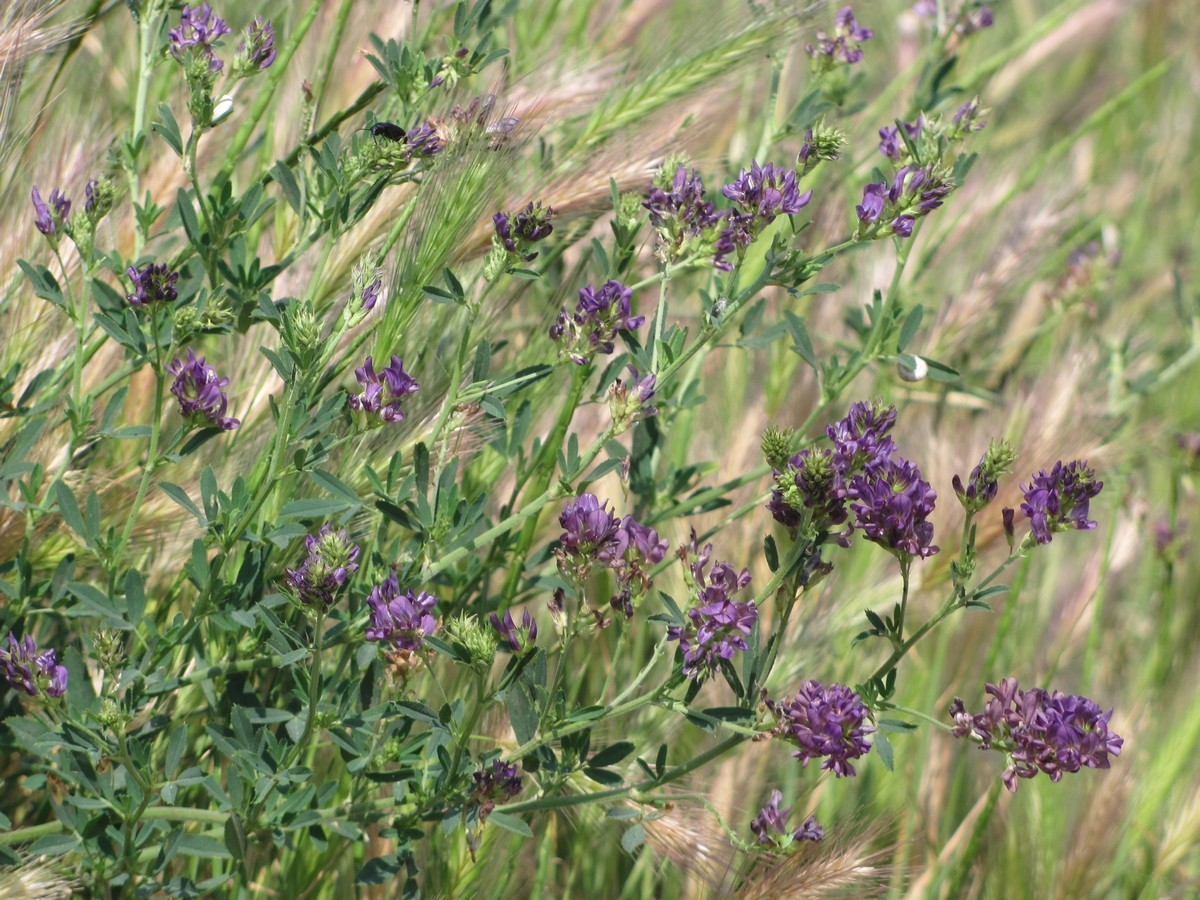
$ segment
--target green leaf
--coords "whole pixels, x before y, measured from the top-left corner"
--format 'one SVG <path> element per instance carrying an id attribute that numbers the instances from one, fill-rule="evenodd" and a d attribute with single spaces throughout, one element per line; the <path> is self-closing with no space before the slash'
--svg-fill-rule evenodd
<path id="1" fill-rule="evenodd" d="M 160 135 L 177 156 L 182 158 L 184 151 L 183 143 L 178 123 L 169 105 L 161 102 L 157 108 L 162 121 L 153 123 L 151 128 Z"/>
<path id="2" fill-rule="evenodd" d="M 178 722 L 171 729 L 168 739 L 165 761 L 165 774 L 170 779 L 174 779 L 179 770 L 180 763 L 187 745 L 188 729 L 186 723 Z"/>
<path id="3" fill-rule="evenodd" d="M 874 746 L 877 753 L 886 769 L 890 772 L 894 771 L 894 752 L 889 740 L 883 730 L 879 730 L 875 734 Z"/>
<path id="4" fill-rule="evenodd" d="M 63 519 L 67 526 L 82 539 L 86 532 L 82 515 L 74 495 L 64 482 L 58 480 L 54 487 L 55 499 Z"/>
<path id="5" fill-rule="evenodd" d="M 646 837 L 644 827 L 639 823 L 633 825 L 623 833 L 621 840 L 621 847 L 627 852 L 632 854 L 637 849 L 644 844 Z"/>
<path id="6" fill-rule="evenodd" d="M 528 824 L 518 817 L 495 811 L 488 816 L 488 822 L 506 830 L 528 838 L 533 837 L 533 833 Z"/>
<path id="7" fill-rule="evenodd" d="M 126 571 L 124 585 L 126 613 L 129 620 L 135 627 L 141 622 L 144 612 L 146 600 L 144 582 L 139 571 L 132 568 Z"/>
<path id="8" fill-rule="evenodd" d="M 584 768 L 583 772 L 586 777 L 603 785 L 613 787 L 621 785 L 624 781 L 619 774 L 608 769 L 596 768 L 589 767 Z"/>
<path id="9" fill-rule="evenodd" d="M 621 761 L 634 751 L 635 745 L 629 741 L 620 741 L 605 748 L 588 759 L 588 765 L 592 767 L 603 768 L 613 765 Z"/>
<path id="10" fill-rule="evenodd" d="M 320 469 L 315 469 L 310 471 L 311 478 L 332 495 L 339 497 L 349 503 L 355 508 L 362 507 L 361 499 L 355 490 L 330 473 Z"/>
<path id="11" fill-rule="evenodd" d="M 172 483 L 160 482 L 157 486 L 179 505 L 194 516 L 201 525 L 207 525 L 207 520 L 200 510 L 194 503 L 184 489 Z"/>
<path id="12" fill-rule="evenodd" d="M 902 353 L 915 335 L 919 328 L 923 317 L 923 306 L 917 305 L 910 312 L 906 318 L 899 335 L 897 342 L 897 352 Z"/>
<path id="13" fill-rule="evenodd" d="M 29 847 L 27 852 L 29 856 L 59 856 L 73 851 L 79 848 L 81 844 L 80 838 L 73 834 L 56 834 L 52 835 L 46 835 L 38 839 Z"/>
<path id="14" fill-rule="evenodd" d="M 178 843 L 178 852 L 188 856 L 217 859 L 228 859 L 232 858 L 230 853 L 222 842 L 208 836 L 200 834 L 184 833 Z"/>

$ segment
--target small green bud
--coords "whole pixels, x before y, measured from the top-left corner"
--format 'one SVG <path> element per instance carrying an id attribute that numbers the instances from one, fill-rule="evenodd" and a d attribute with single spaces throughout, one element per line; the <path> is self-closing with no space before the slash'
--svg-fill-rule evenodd
<path id="1" fill-rule="evenodd" d="M 493 629 L 484 627 L 477 617 L 465 613 L 447 621 L 444 626 L 443 637 L 468 657 L 470 666 L 484 672 L 490 668 L 495 658 L 497 646 L 497 639 Z"/>
<path id="2" fill-rule="evenodd" d="M 775 470 L 782 472 L 788 468 L 788 462 L 793 454 L 792 448 L 794 439 L 794 432 L 790 429 L 780 429 L 773 426 L 767 428 L 762 437 L 761 447 L 764 458 Z"/>

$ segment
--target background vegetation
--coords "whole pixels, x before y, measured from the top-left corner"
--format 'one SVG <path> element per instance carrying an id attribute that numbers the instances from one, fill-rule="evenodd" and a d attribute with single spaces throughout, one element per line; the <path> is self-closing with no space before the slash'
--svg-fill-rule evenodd
<path id="1" fill-rule="evenodd" d="M 1012 592 L 991 611 L 960 613 L 905 659 L 896 702 L 942 720 L 954 695 L 981 706 L 983 684 L 1005 676 L 1096 698 L 1127 743 L 1114 768 L 1002 791 L 998 762 L 925 723 L 912 735 L 893 735 L 895 771 L 869 755 L 853 780 L 801 768 L 779 745 L 754 742 L 671 787 L 666 815 L 644 822 L 644 843 L 633 855 L 622 848 L 623 824 L 590 805 L 535 816 L 532 839 L 490 826 L 473 863 L 461 832 L 434 824 L 417 852 L 428 896 L 758 897 L 817 894 L 1014 897 L 1187 896 L 1200 889 L 1200 728 L 1195 489 L 1200 423 L 1200 294 L 1192 280 L 1200 206 L 1198 22 L 1190 0 L 1017 0 L 995 3 L 996 25 L 943 48 L 903 1 L 855 4 L 858 20 L 875 31 L 842 120 L 851 142 L 843 160 L 824 169 L 803 244 L 825 247 L 846 233 L 877 156 L 877 128 L 921 111 L 920 78 L 940 48 L 959 57 L 953 80 L 990 109 L 970 175 L 914 241 L 901 290 L 926 313 L 911 351 L 953 367 L 959 377 L 906 383 L 891 360 L 876 361 L 814 424 L 812 436 L 854 399 L 881 396 L 901 409 L 896 437 L 940 495 L 934 522 L 943 552 L 916 569 L 913 603 L 928 614 L 944 596 L 962 519 L 949 480 L 970 470 L 991 438 L 1008 438 L 1021 456 L 978 534 L 985 563 L 1006 555 L 998 507 L 1019 505 L 1021 476 L 1060 459 L 1087 458 L 1106 485 L 1092 509 L 1097 532 L 1065 535 L 1012 569 Z M 554 356 L 547 329 L 597 267 L 589 239 L 609 240 L 613 190 L 642 192 L 665 157 L 683 151 L 706 176 L 711 195 L 753 157 L 791 163 L 802 141 L 785 119 L 812 79 L 804 47 L 836 10 L 814 6 L 786 28 L 753 32 L 747 2 L 639 0 L 540 0 L 497 7 L 493 43 L 510 54 L 422 107 L 438 115 L 487 91 L 519 122 L 517 151 L 421 185 L 391 185 L 346 233 L 305 246 L 300 224 L 280 197 L 255 234 L 263 262 L 286 259 L 271 296 L 305 296 L 322 309 L 346 302 L 351 268 L 367 248 L 386 250 L 387 311 L 342 355 L 344 379 L 364 353 L 398 353 L 422 384 L 402 431 L 364 436 L 351 453 L 380 471 L 434 430 L 466 319 L 461 307 L 432 303 L 422 291 L 449 265 L 466 281 L 490 247 L 492 213 L 536 199 L 556 209 L 556 242 L 539 281 L 506 280 L 490 292 L 477 329 L 494 347 L 493 373 Z M 138 87 L 135 27 L 122 3 L 22 3 L 0 12 L 0 324 L 0 374 L 20 363 L 21 376 L 0 401 L 11 411 L 33 373 L 59 366 L 76 340 L 61 313 L 34 297 L 15 260 L 48 260 L 27 199 L 31 185 L 84 185 L 129 128 Z M 770 478 L 758 447 L 764 428 L 806 423 L 822 399 L 813 373 L 783 333 L 736 327 L 687 373 L 704 403 L 674 411 L 658 445 L 658 474 L 697 467 L 640 502 L 675 549 L 695 530 L 719 533 L 717 555 L 770 579 L 761 550 Z M 314 124 L 338 118 L 342 144 L 372 139 L 353 130 L 412 106 L 378 85 L 370 34 L 403 42 L 418 30 L 432 59 L 456 50 L 448 4 L 262 2 L 282 45 L 301 35 L 292 55 L 234 96 L 235 113 L 200 144 L 198 167 L 210 177 L 225 169 L 243 186 L 289 156 Z M 892 560 L 861 544 L 846 552 L 793 616 L 771 680 L 781 687 L 810 678 L 854 684 L 877 663 L 870 645 L 850 648 L 866 609 L 894 603 L 900 582 Z M 209 465 L 223 490 L 261 456 L 278 382 L 269 362 L 241 335 L 215 335 L 205 345 L 244 426 L 181 464 L 196 478 Z M 797 298 L 768 289 L 762 321 L 773 323 L 788 309 L 804 317 L 821 354 L 846 353 L 863 307 L 892 281 L 896 249 L 882 240 L 839 258 L 820 278 L 838 289 Z M 339 838 L 300 839 L 261 874 L 261 896 L 349 897 L 363 861 L 388 849 L 376 833 L 364 849 Z M 169 496 L 148 493 L 129 547 L 146 577 L 148 613 L 166 623 L 190 604 L 154 608 L 190 555 L 194 534 Z M 828 840 L 786 861 L 746 858 L 721 827 L 743 834 L 773 787 L 825 824 Z M 456 418 L 444 459 L 457 458 L 466 497 L 486 486 L 493 507 L 513 489 L 504 457 L 489 448 L 499 425 L 475 408 Z M 19 584 L 12 562 L 23 546 L 36 569 L 51 573 L 81 542 L 50 514 L 32 532 L 11 503 L 0 509 L 0 579 Z M 141 446 L 110 440 L 71 477 L 76 497 L 95 489 L 108 526 L 136 494 Z M 594 731 L 593 746 L 627 738 L 646 754 L 666 740 L 684 756 L 716 740 L 673 710 L 652 708 Z M 656 638 L 607 632 L 588 646 L 578 692 L 593 697 L 635 672 Z M 1 809 L 17 828 L 48 820 L 46 778 L 7 732 Z M 98 620 L 64 615 L 61 606 L 33 615 L 44 644 L 64 647 L 73 679 L 93 649 Z M 186 178 L 178 159 L 158 141 L 146 151 L 140 191 L 168 207 Z M 696 333 L 708 312 L 704 274 L 672 283 L 671 320 Z M 549 432 L 567 371 L 528 389 L 531 435 Z M 101 236 L 126 259 L 142 250 L 125 192 Z M 144 89 L 184 117 L 183 82 L 164 65 Z M 683 518 L 672 514 L 672 502 L 713 485 L 732 503 Z M 571 425 L 586 445 L 609 421 L 601 402 L 582 405 Z M 153 381 L 144 370 L 129 382 L 126 421 L 152 408 Z M 500 710 L 478 722 L 479 747 L 516 745 Z M 644 230 L 628 282 L 654 275 L 653 245 Z M 467 677 L 443 670 L 441 683 L 411 682 L 414 692 L 466 692 Z M 66 429 L 41 437 L 35 451 L 52 468 L 67 445 Z M 83 371 L 95 388 L 122 360 L 103 349 Z M 218 680 L 182 696 L 177 712 L 214 702 Z M 535 552 L 557 536 L 554 516 L 542 516 Z M 727 688 L 716 681 L 702 691 L 703 705 L 722 706 Z M 522 596 L 549 627 L 536 580 Z M 623 490 L 614 472 L 592 490 L 615 499 Z M 685 591 L 675 566 L 659 585 L 678 598 Z M 363 539 L 376 524 L 368 509 L 351 520 Z M 74 878 L 79 860 L 68 852 L 54 870 Z M 654 288 L 639 291 L 639 312 L 652 316 Z M 244 109 L 262 113 L 258 128 L 243 135 Z M 358 891 L 388 897 L 399 890 L 388 882 Z M 349 487 L 367 497 L 372 487 L 356 472 Z M 6 694 L 4 712 L 19 714 L 21 700 Z M 0 417 L 0 446 L 17 433 Z M 225 652 L 243 653 L 231 628 Z"/>

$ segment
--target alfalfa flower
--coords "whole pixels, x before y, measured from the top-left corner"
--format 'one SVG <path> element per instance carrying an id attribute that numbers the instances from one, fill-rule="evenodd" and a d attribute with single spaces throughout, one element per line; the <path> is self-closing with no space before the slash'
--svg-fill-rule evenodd
<path id="1" fill-rule="evenodd" d="M 275 32 L 271 20 L 264 20 L 261 16 L 257 16 L 245 27 L 234 65 L 234 72 L 238 75 L 251 75 L 269 68 L 276 59 Z"/>
<path id="2" fill-rule="evenodd" d="M 381 373 L 374 372 L 373 357 L 368 356 L 363 366 L 355 370 L 355 377 L 365 390 L 360 394 L 349 395 L 348 405 L 354 410 L 376 415 L 385 422 L 402 422 L 405 416 L 400 404 L 402 399 L 418 391 L 421 386 L 404 370 L 401 358 L 393 354 L 390 363 Z"/>
<path id="3" fill-rule="evenodd" d="M 185 5 L 181 14 L 180 25 L 168 32 L 170 52 L 179 61 L 185 63 L 190 59 L 200 58 L 212 73 L 220 72 L 224 63 L 215 55 L 214 46 L 220 37 L 231 33 L 231 29 L 226 22 L 215 14 L 209 4 L 206 2 L 196 7 Z"/>
<path id="4" fill-rule="evenodd" d="M 131 265 L 125 269 L 134 289 L 127 296 L 127 300 L 133 307 L 144 308 L 152 304 L 173 302 L 178 296 L 175 285 L 179 277 L 178 273 L 173 271 L 164 263 L 160 264 L 149 263 L 141 269 Z"/>
<path id="5" fill-rule="evenodd" d="M 936 496 L 929 483 L 923 480 L 916 464 L 894 456 L 872 464 L 850 481 L 847 491 L 856 526 L 862 530 L 866 539 L 878 544 L 901 559 L 926 558 L 937 553 L 940 548 L 932 544 L 933 526 L 928 517 L 934 509 Z"/>
<path id="6" fill-rule="evenodd" d="M 814 816 L 809 816 L 800 827 L 791 832 L 787 827 L 786 822 L 792 807 L 779 808 L 783 795 L 778 789 L 772 791 L 769 801 L 764 805 L 751 823 L 750 827 L 758 842 L 777 850 L 785 850 L 796 842 L 819 842 L 824 838 L 825 832 Z"/>
<path id="7" fill-rule="evenodd" d="M 1087 467 L 1086 461 L 1076 460 L 1064 465 L 1061 461 L 1057 461 L 1049 473 L 1043 470 L 1033 477 L 1028 486 L 1020 486 L 1025 495 L 1020 510 L 1029 520 L 1032 533 L 1037 543 L 1044 544 L 1051 542 L 1053 533 L 1071 530 L 1094 530 L 1098 523 L 1088 519 L 1090 502 L 1102 489 L 1104 483 L 1095 480 L 1095 471 Z"/>
<path id="8" fill-rule="evenodd" d="M 655 394 L 656 376 L 652 373 L 642 377 L 635 366 L 630 365 L 625 368 L 629 374 L 628 380 L 617 377 L 608 391 L 608 403 L 614 423 L 620 425 L 629 425 L 641 420 L 655 416 L 658 412 L 656 407 L 649 405 Z"/>
<path id="9" fill-rule="evenodd" d="M 334 532 L 331 523 L 325 523 L 316 535 L 308 535 L 305 542 L 306 557 L 297 569 L 286 568 L 286 583 L 304 603 L 325 607 L 332 605 L 349 579 L 359 568 L 358 560 L 361 549 L 350 542 L 345 529 Z"/>
<path id="10" fill-rule="evenodd" d="M 693 561 L 689 567 L 697 593 L 694 604 L 688 611 L 686 624 L 668 626 L 667 639 L 679 642 L 683 660 L 682 673 L 694 681 L 702 681 L 716 673 L 722 662 L 731 660 L 736 652 L 748 650 L 746 638 L 754 627 L 758 614 L 754 601 L 737 599 L 737 594 L 750 584 L 751 574 L 745 567 L 739 572 L 726 562 L 715 562 L 707 573 L 712 550 L 711 542 L 698 552 L 694 538 L 690 550 Z"/>
<path id="11" fill-rule="evenodd" d="M 230 379 L 219 377 L 214 369 L 206 363 L 205 357 L 197 357 L 194 350 L 189 347 L 186 361 L 176 358 L 165 370 L 175 377 L 169 391 L 178 399 L 180 414 L 198 424 L 206 424 L 226 431 L 236 429 L 240 424 L 239 420 L 225 415 L 228 404 L 228 398 L 224 390 Z"/>
<path id="12" fill-rule="evenodd" d="M 743 169 L 732 183 L 725 185 L 722 190 L 724 196 L 733 201 L 735 206 L 725 214 L 725 227 L 719 234 L 715 248 L 714 265 L 719 270 L 728 271 L 733 267 L 726 258 L 732 254 L 737 254 L 739 261 L 747 248 L 764 228 L 782 214 L 795 215 L 811 200 L 812 190 L 800 194 L 796 171 L 769 163 L 761 167 L 755 159 L 749 170 Z"/>
<path id="13" fill-rule="evenodd" d="M 1002 776 L 1006 789 L 1015 793 L 1019 778 L 1034 778 L 1040 770 L 1057 783 L 1064 773 L 1075 773 L 1085 768 L 1110 768 L 1110 756 L 1120 756 L 1124 739 L 1109 730 L 1108 724 L 1113 710 L 1105 712 L 1095 703 L 1085 697 L 1037 688 L 1020 692 L 1016 678 L 1006 678 L 997 684 L 987 684 L 984 691 L 991 696 L 981 714 L 972 716 L 960 698 L 955 698 L 950 708 L 956 738 L 971 737 L 980 742 L 981 749 L 994 749 L 1007 754 L 1009 763 Z"/>
<path id="14" fill-rule="evenodd" d="M 511 610 L 505 610 L 503 617 L 496 613 L 491 613 L 490 620 L 493 627 L 502 640 L 506 643 L 513 653 L 521 653 L 534 646 L 538 632 L 537 623 L 528 609 L 523 609 L 521 625 L 517 626 L 512 616 Z"/>
<path id="15" fill-rule="evenodd" d="M 866 754 L 872 746 L 865 736 L 876 730 L 866 722 L 870 713 L 859 696 L 846 686 L 834 683 L 827 686 L 815 680 L 808 680 L 803 683 L 795 696 L 786 703 L 777 703 L 767 700 L 766 704 L 778 721 L 774 730 L 775 734 L 795 744 L 798 748 L 791 754 L 806 766 L 810 760 L 824 759 L 820 768 L 834 772 L 837 777 L 855 776 L 857 772 L 850 761 Z"/>
<path id="16" fill-rule="evenodd" d="M 580 578 L 594 565 L 611 566 L 623 557 L 629 542 L 629 535 L 622 527 L 622 520 L 608 510 L 607 501 L 601 501 L 594 494 L 585 493 L 566 504 L 559 517 L 559 522 L 564 530 L 560 537 L 560 569 L 567 565 Z"/>
<path id="17" fill-rule="evenodd" d="M 397 575 L 393 570 L 384 581 L 373 587 L 368 596 L 367 603 L 370 610 L 370 623 L 364 632 L 367 640 L 383 642 L 391 645 L 397 650 L 415 652 L 424 646 L 425 638 L 433 634 L 438 625 L 432 613 L 437 601 L 431 594 L 410 590 L 401 594 Z"/>
<path id="18" fill-rule="evenodd" d="M 611 354 L 615 348 L 615 338 L 620 331 L 633 331 L 644 323 L 646 317 L 631 315 L 632 290 L 616 280 L 610 279 L 598 288 L 589 284 L 579 291 L 579 297 L 574 313 L 568 313 L 564 306 L 550 330 L 550 337 L 558 344 L 561 354 L 579 365 L 585 365 L 597 354 Z"/>
<path id="19" fill-rule="evenodd" d="M 863 57 L 861 44 L 873 38 L 873 31 L 859 25 L 850 6 L 845 6 L 836 15 L 834 33 L 817 32 L 817 44 L 807 44 L 806 51 L 813 60 L 814 69 L 819 72 L 829 71 L 839 64 L 852 65 L 858 63 Z"/>
<path id="20" fill-rule="evenodd" d="M 997 444 L 990 444 L 978 463 L 971 472 L 968 482 L 965 486 L 957 473 L 952 479 L 952 486 L 962 506 L 970 513 L 978 512 L 994 499 L 998 491 L 998 479 L 1010 473 L 1016 455 L 1011 446 L 1004 440 Z"/>
<path id="21" fill-rule="evenodd" d="M 665 166 L 659 172 L 649 190 L 643 206 L 649 213 L 649 218 L 659 237 L 658 251 L 661 258 L 668 262 L 684 257 L 699 245 L 711 240 L 713 228 L 721 221 L 722 216 L 711 200 L 705 200 L 705 189 L 701 177 L 695 170 L 689 171 L 683 162 L 678 162 L 672 175 Z"/>
<path id="22" fill-rule="evenodd" d="M 879 130 L 880 139 L 879 150 L 887 158 L 898 161 L 908 154 L 907 144 L 900 134 L 901 127 L 909 141 L 915 144 L 920 137 L 926 123 L 923 114 L 918 116 L 916 123 L 900 122 L 894 126 L 886 126 Z"/>
<path id="23" fill-rule="evenodd" d="M 956 187 L 949 177 L 936 166 L 917 167 L 913 165 L 906 165 L 897 172 L 890 185 L 886 182 L 868 184 L 864 189 L 862 203 L 855 207 L 859 225 L 855 232 L 855 239 L 871 239 L 893 235 L 900 237 L 910 237 L 916 221 L 943 204 L 945 197 Z"/>
<path id="24" fill-rule="evenodd" d="M 532 246 L 549 236 L 553 230 L 552 222 L 554 211 L 551 207 L 543 207 L 539 201 L 536 205 L 531 201 L 524 209 L 514 214 L 499 212 L 494 215 L 493 219 L 496 241 L 506 253 L 511 254 L 525 262 L 531 261 L 538 255 Z"/>
<path id="25" fill-rule="evenodd" d="M 27 633 L 20 641 L 10 632 L 7 639 L 7 648 L 0 644 L 0 672 L 12 688 L 22 691 L 34 698 L 42 693 L 53 698 L 60 698 L 65 694 L 68 681 L 68 671 L 64 665 L 58 664 L 56 651 L 52 649 L 39 653 L 33 637 Z"/>
<path id="26" fill-rule="evenodd" d="M 66 223 L 70 212 L 71 202 L 56 188 L 51 191 L 48 204 L 42 200 L 38 187 L 34 185 L 31 193 L 31 197 L 35 212 L 35 226 L 39 232 L 51 239 L 52 243 L 56 242 L 58 233 Z"/>

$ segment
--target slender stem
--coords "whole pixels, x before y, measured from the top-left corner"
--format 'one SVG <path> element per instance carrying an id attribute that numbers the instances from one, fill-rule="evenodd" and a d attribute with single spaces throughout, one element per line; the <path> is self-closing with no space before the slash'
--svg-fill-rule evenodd
<path id="1" fill-rule="evenodd" d="M 535 497 L 543 494 L 549 485 L 557 462 L 557 452 L 560 448 L 572 418 L 581 398 L 588 373 L 586 367 L 580 367 L 574 371 L 572 385 L 556 422 L 541 448 L 538 458 L 530 475 L 530 493 Z M 536 533 L 537 517 L 532 517 L 526 522 L 519 538 L 517 547 L 509 564 L 509 573 L 503 589 L 502 608 L 510 603 L 518 589 L 525 562 Z"/>
<path id="2" fill-rule="evenodd" d="M 130 538 L 157 464 L 164 392 L 164 380 L 160 358 L 154 367 L 155 385 L 154 401 L 150 426 L 151 430 L 147 455 L 137 492 L 127 514 L 126 522 L 109 561 L 109 578 L 110 586 L 115 583 L 124 551 Z M 156 354 L 159 354 L 157 328 L 156 324 L 152 324 Z M 151 323 L 158 322 L 156 316 Z"/>
<path id="3" fill-rule="evenodd" d="M 657 372 L 659 345 L 662 339 L 666 309 L 666 295 L 670 277 L 670 267 L 664 266 L 661 273 L 658 299 L 654 324 L 654 330 L 651 349 L 651 363 L 650 368 L 651 372 Z"/>

